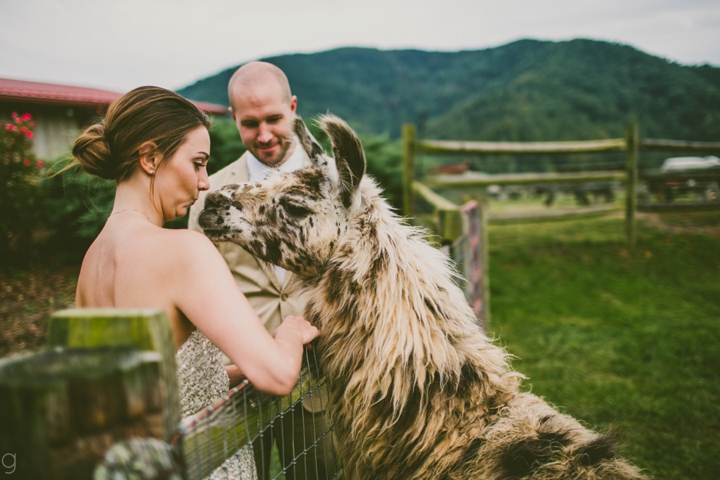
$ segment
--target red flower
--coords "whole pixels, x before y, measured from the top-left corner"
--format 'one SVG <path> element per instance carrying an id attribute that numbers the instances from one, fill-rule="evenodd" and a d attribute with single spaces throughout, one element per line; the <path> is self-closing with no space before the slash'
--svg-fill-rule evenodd
<path id="1" fill-rule="evenodd" d="M 27 138 L 32 138 L 34 137 L 34 133 L 33 132 L 28 130 L 25 134 Z"/>
<path id="2" fill-rule="evenodd" d="M 23 121 L 31 120 L 32 118 L 32 116 L 28 113 L 24 113 L 26 114 L 23 114 L 21 118 L 22 118 Z"/>
<path id="3" fill-rule="evenodd" d="M 16 112 L 12 112 L 11 116 L 13 117 L 11 118 L 15 118 L 18 117 L 18 113 Z"/>
<path id="4" fill-rule="evenodd" d="M 34 122 L 36 121 L 32 121 L 29 123 L 30 127 L 34 127 L 36 123 Z"/>
<path id="5" fill-rule="evenodd" d="M 23 160 L 23 164 L 26 166 L 30 166 L 31 164 L 30 160 L 26 158 L 26 159 Z"/>
<path id="6" fill-rule="evenodd" d="M 19 130 L 21 133 L 25 133 L 29 131 L 27 127 L 26 126 L 22 126 Z"/>
<path id="7" fill-rule="evenodd" d="M 22 119 L 18 117 L 15 118 L 15 122 L 16 124 L 20 124 L 22 123 Z"/>
<path id="8" fill-rule="evenodd" d="M 11 124 L 7 124 L 7 130 L 12 131 L 16 130 L 15 129 L 15 126 Z"/>
<path id="9" fill-rule="evenodd" d="M 38 161 L 37 163 L 37 167 L 40 168 L 42 168 L 44 166 L 44 162 L 42 161 Z"/>

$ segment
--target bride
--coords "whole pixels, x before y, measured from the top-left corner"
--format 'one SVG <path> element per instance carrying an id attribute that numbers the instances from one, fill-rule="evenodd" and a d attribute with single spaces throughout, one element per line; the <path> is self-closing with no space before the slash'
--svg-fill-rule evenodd
<path id="1" fill-rule="evenodd" d="M 301 365 L 303 346 L 321 333 L 301 317 L 289 316 L 271 337 L 236 284 L 224 260 L 209 239 L 195 231 L 162 229 L 163 223 L 185 215 L 202 191 L 210 188 L 206 169 L 210 150 L 209 119 L 189 101 L 170 91 L 156 87 L 140 87 L 126 94 L 111 105 L 103 122 L 91 126 L 76 140 L 73 150 L 74 158 L 87 172 L 117 182 L 114 207 L 104 227 L 87 252 L 81 267 L 76 296 L 76 307 L 159 308 L 165 311 L 170 322 L 176 354 L 182 416 L 188 416 L 202 409 L 227 392 L 230 380 L 237 384 L 243 375 L 259 390 L 277 395 L 287 395 L 296 383 Z M 212 478 L 255 478 L 255 468 L 249 448 L 245 448 L 214 472 Z M 224 367 L 221 352 L 225 353 L 235 365 Z"/>

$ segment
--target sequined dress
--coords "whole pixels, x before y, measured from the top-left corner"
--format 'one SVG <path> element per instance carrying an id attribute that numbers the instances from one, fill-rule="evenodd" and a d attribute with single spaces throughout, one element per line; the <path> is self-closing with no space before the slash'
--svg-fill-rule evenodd
<path id="1" fill-rule="evenodd" d="M 209 339 L 196 329 L 176 353 L 176 357 L 181 414 L 183 418 L 198 412 L 210 405 L 228 392 L 229 386 L 229 380 L 224 365 L 221 352 Z M 240 450 L 209 476 L 211 480 L 237 479 L 248 480 L 257 480 L 257 475 L 252 450 L 249 446 Z"/>

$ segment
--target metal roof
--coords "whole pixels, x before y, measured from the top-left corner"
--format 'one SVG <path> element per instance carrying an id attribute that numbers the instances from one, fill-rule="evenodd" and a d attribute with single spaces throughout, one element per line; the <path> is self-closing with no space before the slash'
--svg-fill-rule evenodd
<path id="1" fill-rule="evenodd" d="M 0 100 L 18 101 L 75 106 L 87 106 L 106 107 L 123 95 L 122 93 L 98 89 L 74 86 L 53 84 L 0 78 Z M 227 107 L 220 105 L 205 102 L 193 101 L 196 106 L 207 113 L 218 115 L 227 115 Z"/>

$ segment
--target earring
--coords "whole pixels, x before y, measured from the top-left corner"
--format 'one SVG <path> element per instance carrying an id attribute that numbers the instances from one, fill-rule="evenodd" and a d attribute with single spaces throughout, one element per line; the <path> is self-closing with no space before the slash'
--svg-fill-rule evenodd
<path id="1" fill-rule="evenodd" d="M 149 171 L 150 175 L 154 175 L 155 171 L 154 169 L 153 169 Z"/>

